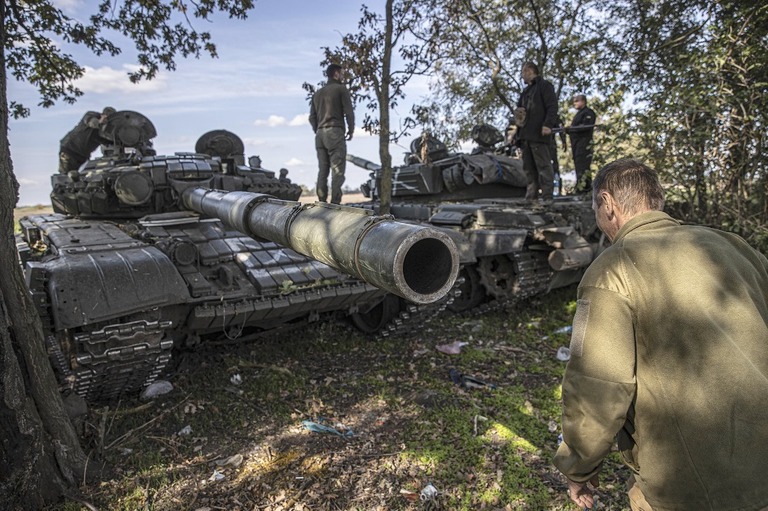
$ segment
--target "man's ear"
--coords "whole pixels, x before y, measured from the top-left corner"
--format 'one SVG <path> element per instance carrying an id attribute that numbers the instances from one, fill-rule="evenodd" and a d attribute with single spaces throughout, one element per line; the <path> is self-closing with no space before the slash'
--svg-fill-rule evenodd
<path id="1" fill-rule="evenodd" d="M 602 189 L 597 195 L 599 207 L 604 208 L 608 208 L 610 211 L 614 207 L 614 203 L 612 195 L 608 192 Z"/>

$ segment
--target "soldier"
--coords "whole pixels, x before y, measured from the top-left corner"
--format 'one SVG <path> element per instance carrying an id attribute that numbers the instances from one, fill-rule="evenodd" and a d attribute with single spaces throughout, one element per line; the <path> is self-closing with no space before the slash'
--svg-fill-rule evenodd
<path id="1" fill-rule="evenodd" d="M 109 116 L 117 111 L 111 107 L 105 107 L 101 114 L 93 111 L 88 111 L 74 128 L 61 139 L 60 144 L 59 173 L 65 173 L 77 169 L 88 160 L 93 151 L 102 144 L 111 144 L 112 141 L 103 136 L 102 130 Z"/>
<path id="2" fill-rule="evenodd" d="M 331 173 L 331 202 L 337 204 L 341 203 L 342 193 L 342 186 L 345 180 L 346 149 L 346 141 L 352 140 L 354 129 L 354 113 L 350 93 L 342 83 L 343 73 L 343 68 L 336 64 L 330 64 L 326 71 L 328 82 L 314 94 L 311 101 L 309 120 L 315 135 L 315 145 L 318 157 L 319 167 L 316 189 L 319 201 L 326 202 L 328 194 L 328 177 Z M 347 127 L 345 140 L 345 119 Z"/>
<path id="3" fill-rule="evenodd" d="M 576 193 L 585 193 L 591 191 L 591 179 L 590 170 L 593 154 L 593 134 L 596 117 L 595 112 L 587 106 L 586 96 L 582 94 L 576 94 L 572 100 L 577 112 L 570 126 L 566 129 L 570 138 L 576 176 Z"/>
<path id="4" fill-rule="evenodd" d="M 615 440 L 624 462 L 634 471 L 627 484 L 632 511 L 695 510 L 768 510 L 768 485 L 764 484 L 768 463 L 768 259 L 737 235 L 702 226 L 682 224 L 663 212 L 664 193 L 655 171 L 638 161 L 625 159 L 605 165 L 594 178 L 592 195 L 597 224 L 612 243 L 589 267 L 580 283 L 570 345 L 571 356 L 562 382 L 563 438 L 553 462 L 568 479 L 569 496 L 581 509 L 594 507 L 593 490 L 586 483 L 597 486 L 600 469 Z"/>
<path id="5" fill-rule="evenodd" d="M 517 131 L 523 155 L 523 164 L 528 180 L 526 200 L 534 200 L 539 198 L 539 190 L 543 201 L 548 202 L 552 200 L 554 188 L 554 173 L 551 160 L 550 145 L 552 130 L 556 125 L 558 112 L 557 99 L 553 85 L 548 81 L 539 76 L 538 67 L 532 62 L 526 62 L 522 68 L 522 78 L 526 85 L 518 101 L 515 116 Z"/>

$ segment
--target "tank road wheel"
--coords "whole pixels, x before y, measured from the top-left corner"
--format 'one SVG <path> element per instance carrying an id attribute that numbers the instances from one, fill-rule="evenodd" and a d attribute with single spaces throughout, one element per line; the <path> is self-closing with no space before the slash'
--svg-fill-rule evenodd
<path id="1" fill-rule="evenodd" d="M 392 294 L 387 294 L 382 301 L 367 311 L 363 312 L 354 313 L 350 315 L 350 320 L 355 327 L 364 333 L 369 334 L 375 334 L 384 328 L 400 311 L 400 298 Z"/>
<path id="2" fill-rule="evenodd" d="M 454 313 L 461 313 L 473 309 L 485 301 L 487 297 L 487 293 L 481 282 L 480 277 L 476 269 L 470 266 L 465 266 L 460 269 L 458 277 L 459 279 L 463 278 L 463 282 L 457 288 L 461 291 L 460 295 L 454 298 L 452 303 L 447 306 L 448 310 Z"/>
<path id="3" fill-rule="evenodd" d="M 520 289 L 517 270 L 515 262 L 506 255 L 498 255 L 496 256 L 484 257 L 479 259 L 478 271 L 482 285 L 485 287 L 489 294 L 498 299 L 512 299 Z"/>

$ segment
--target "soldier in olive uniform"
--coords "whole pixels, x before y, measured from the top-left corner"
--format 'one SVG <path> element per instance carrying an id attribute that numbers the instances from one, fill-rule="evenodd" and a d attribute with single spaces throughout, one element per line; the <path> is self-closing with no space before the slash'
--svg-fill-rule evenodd
<path id="1" fill-rule="evenodd" d="M 326 202 L 328 194 L 328 177 L 331 173 L 331 202 L 337 204 L 341 203 L 342 193 L 342 186 L 345 180 L 346 152 L 346 141 L 351 140 L 354 132 L 354 112 L 350 94 L 346 87 L 342 84 L 343 68 L 336 64 L 330 64 L 326 71 L 328 82 L 314 94 L 311 101 L 309 120 L 315 135 L 315 144 L 318 157 L 319 167 L 316 189 L 319 201 Z M 345 139 L 345 120 L 347 129 Z"/>
<path id="2" fill-rule="evenodd" d="M 613 243 L 590 265 L 580 283 L 570 346 L 571 355 L 563 380 L 563 438 L 553 462 L 567 478 L 570 498 L 582 508 L 594 506 L 593 490 L 587 483 L 597 486 L 599 470 L 614 444 L 633 473 L 628 482 L 632 511 L 712 510 L 737 511 L 768 509 L 768 360 L 768 259 L 734 234 L 702 226 L 682 224 L 663 212 L 664 194 L 655 171 L 635 160 L 618 160 L 599 170 L 593 181 L 593 205 L 598 226 Z"/>
<path id="3" fill-rule="evenodd" d="M 59 172 L 64 173 L 77 169 L 88 160 L 91 154 L 99 145 L 112 143 L 112 141 L 103 136 L 102 130 L 109 116 L 117 111 L 111 107 L 105 107 L 101 114 L 93 111 L 87 112 L 77 125 L 60 141 Z"/>

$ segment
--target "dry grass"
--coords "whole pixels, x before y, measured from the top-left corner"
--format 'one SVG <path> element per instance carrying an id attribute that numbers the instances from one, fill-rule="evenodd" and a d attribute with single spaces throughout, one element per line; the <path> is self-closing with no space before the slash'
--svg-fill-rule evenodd
<path id="1" fill-rule="evenodd" d="M 340 323 L 331 323 L 250 344 L 209 347 L 179 356 L 168 378 L 176 389 L 145 407 L 126 401 L 115 407 L 92 410 L 90 424 L 111 424 L 100 443 L 97 427 L 87 426 L 87 446 L 108 445 L 101 455 L 112 471 L 101 484 L 83 487 L 83 498 L 103 510 L 406 510 L 429 509 L 460 510 L 575 510 L 566 497 L 564 483 L 550 462 L 557 445 L 563 363 L 556 360 L 557 347 L 568 344 L 568 335 L 554 332 L 571 321 L 575 289 L 568 287 L 520 307 L 475 318 L 444 317 L 424 326 L 418 335 L 376 342 Z M 611 459 L 602 473 L 601 509 L 627 510 L 621 482 L 629 474 Z M 498 388 L 459 388 L 447 375 L 451 367 L 494 385 Z M 457 339 L 468 343 L 460 355 L 445 355 L 434 348 Z M 348 436 L 309 431 L 302 421 L 327 425 Z M 417 496 L 431 482 L 440 493 L 433 501 L 421 502 Z M 71 511 L 85 508 L 70 502 L 55 509 Z M 243 382 L 235 386 L 230 380 L 237 373 Z M 190 434 L 179 433 L 188 425 Z"/>

